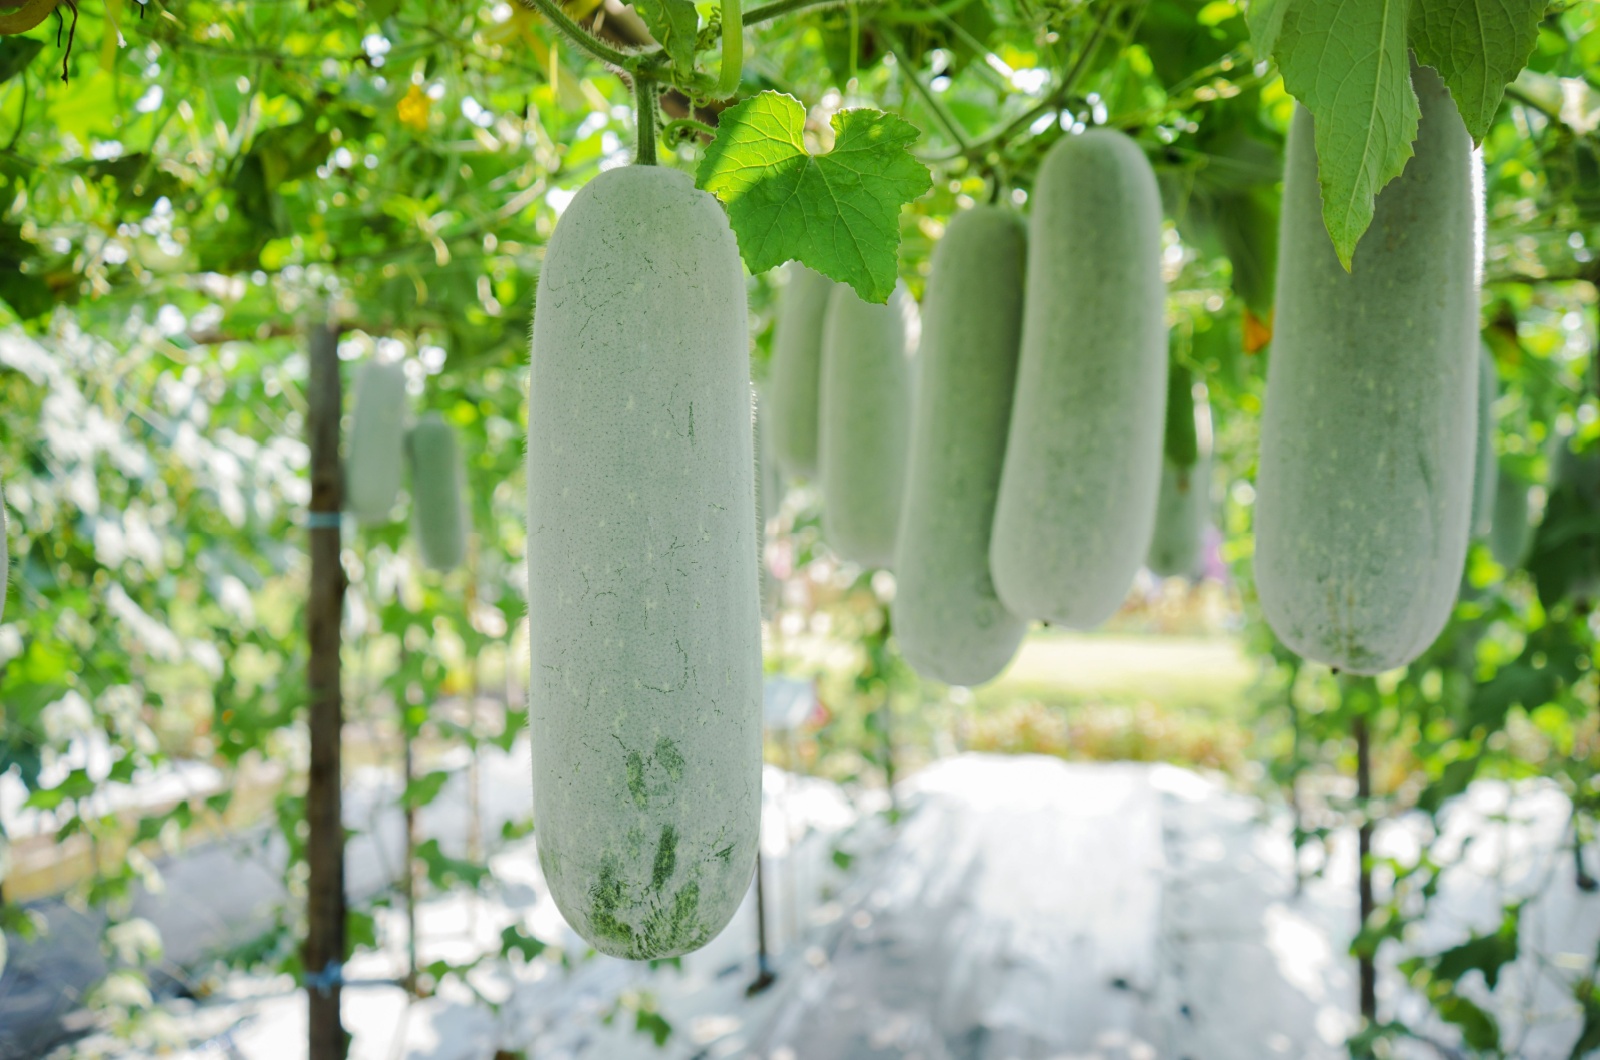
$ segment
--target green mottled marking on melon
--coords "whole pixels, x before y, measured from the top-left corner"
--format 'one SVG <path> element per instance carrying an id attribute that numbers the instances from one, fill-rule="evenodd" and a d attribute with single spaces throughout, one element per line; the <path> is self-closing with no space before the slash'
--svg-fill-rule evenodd
<path id="1" fill-rule="evenodd" d="M 824 330 L 819 427 L 819 465 L 823 496 L 822 535 L 837 556 L 867 567 L 892 566 L 903 492 L 909 433 L 913 354 L 916 332 L 916 303 L 900 285 L 884 306 L 863 301 L 847 285 L 835 285 Z"/>
<path id="2" fill-rule="evenodd" d="M 1026 621 L 1008 612 L 997 597 L 989 571 L 989 542 L 1013 398 L 1020 340 L 1026 237 L 1023 224 L 1011 211 L 980 205 L 954 217 L 934 252 L 923 313 L 904 501 L 895 556 L 897 582 L 892 625 L 905 659 L 922 675 L 954 685 L 978 685 L 994 678 L 1013 657 L 1026 630 Z"/>
<path id="3" fill-rule="evenodd" d="M 418 547 L 425 564 L 434 570 L 449 571 L 458 568 L 465 561 L 468 524 L 467 510 L 463 494 L 465 476 L 456 430 L 436 413 L 429 413 L 414 426 L 407 437 L 406 448 L 412 465 L 413 525 Z"/>
<path id="4" fill-rule="evenodd" d="M 1526 557 L 1531 537 L 1530 502 L 1530 485 L 1519 474 L 1501 465 L 1497 473 L 1493 520 L 1489 541 L 1492 553 L 1497 562 L 1509 570 L 1520 567 Z"/>
<path id="5" fill-rule="evenodd" d="M 1401 176 L 1380 192 L 1372 225 L 1357 246 L 1350 274 L 1341 268 L 1323 224 L 1310 113 L 1297 110 L 1288 141 L 1279 264 L 1277 316 L 1263 414 L 1255 522 L 1257 587 L 1265 617 L 1281 640 L 1301 655 L 1353 673 L 1372 674 L 1403 666 L 1427 648 L 1448 620 L 1460 584 L 1470 528 L 1478 378 L 1472 144 L 1438 75 L 1418 66 L 1412 76 L 1423 112 L 1414 154 Z"/>
<path id="6" fill-rule="evenodd" d="M 385 363 L 368 359 L 361 367 L 356 377 L 354 404 L 346 465 L 346 505 L 361 523 L 371 525 L 389 523 L 401 483 L 406 415 L 406 381 L 403 369 L 399 363 Z"/>
<path id="7" fill-rule="evenodd" d="M 828 278 L 794 261 L 785 267 L 786 281 L 780 292 L 773 338 L 771 369 L 771 402 L 774 452 L 785 472 L 806 479 L 818 473 L 819 404 L 822 338 L 830 296 L 836 284 Z"/>
<path id="8" fill-rule="evenodd" d="M 1471 533 L 1474 538 L 1488 536 L 1493 526 L 1497 494 L 1498 459 L 1495 446 L 1496 425 L 1494 405 L 1499 393 L 1498 373 L 1493 356 L 1487 345 L 1480 341 L 1479 376 L 1477 410 L 1477 444 L 1474 470 Z"/>
<path id="9" fill-rule="evenodd" d="M 1155 177 L 1139 145 L 1117 131 L 1098 129 L 1064 139 L 1048 153 L 1036 180 L 1030 234 L 1021 360 L 991 545 L 991 568 L 999 597 L 1013 613 L 1078 628 L 1093 628 L 1114 613 L 1146 558 L 1153 529 L 1161 466 L 1162 429 L 1168 359 L 1164 285 L 1161 276 L 1161 207 Z"/>
<path id="10" fill-rule="evenodd" d="M 636 959 L 673 956 L 701 946 L 725 926 L 746 892 L 754 867 L 761 784 L 761 668 L 753 446 L 744 278 L 735 240 L 720 206 L 680 172 L 658 167 L 628 167 L 603 173 L 583 188 L 567 208 L 549 244 L 539 284 L 530 380 L 528 552 L 532 675 L 530 722 L 538 848 L 546 878 L 561 912 L 582 936 L 605 953 Z"/>
<path id="11" fill-rule="evenodd" d="M 1163 462 L 1154 529 L 1146 565 L 1160 577 L 1190 576 L 1200 569 L 1204 534 L 1210 511 L 1211 454 L 1197 430 L 1197 410 L 1191 374 L 1184 365 L 1175 362 L 1170 366 Z"/>

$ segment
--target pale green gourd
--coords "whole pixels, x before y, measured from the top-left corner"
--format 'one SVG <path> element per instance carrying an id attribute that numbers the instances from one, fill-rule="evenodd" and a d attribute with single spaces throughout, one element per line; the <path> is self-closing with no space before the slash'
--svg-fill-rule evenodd
<path id="1" fill-rule="evenodd" d="M 346 464 L 346 506 L 361 523 L 368 525 L 384 524 L 390 521 L 401 483 L 407 409 L 405 373 L 401 365 L 369 359 L 363 363 L 356 377 L 354 403 Z"/>
<path id="2" fill-rule="evenodd" d="M 771 404 L 768 386 L 758 386 L 754 393 L 755 439 L 757 459 L 755 481 L 757 489 L 757 526 L 758 558 L 761 582 L 762 614 L 769 617 L 774 614 L 780 601 L 782 585 L 772 571 L 766 552 L 768 526 L 777 518 L 782 503 L 785 486 L 782 473 L 774 452 Z"/>
<path id="3" fill-rule="evenodd" d="M 823 499 L 822 527 L 824 539 L 839 557 L 866 567 L 891 567 L 904 487 L 906 453 L 909 441 L 912 362 L 918 331 L 916 303 L 901 284 L 884 305 L 865 302 L 847 285 L 838 284 L 831 297 L 824 332 L 819 415 L 819 467 Z"/>
<path id="4" fill-rule="evenodd" d="M 1514 471 L 1503 466 L 1498 468 L 1492 525 L 1489 541 L 1492 553 L 1498 563 L 1509 570 L 1520 567 L 1526 557 L 1532 534 L 1530 494 L 1530 484 Z"/>
<path id="5" fill-rule="evenodd" d="M 814 477 L 818 472 L 819 401 L 822 339 L 828 306 L 835 282 L 797 262 L 792 262 L 784 269 L 786 281 L 779 292 L 771 361 L 771 399 L 774 450 L 780 465 L 788 474 L 802 478 Z"/>
<path id="6" fill-rule="evenodd" d="M 1480 341 L 1479 376 L 1477 410 L 1477 445 L 1474 469 L 1472 515 L 1472 537 L 1479 538 L 1489 535 L 1493 527 L 1498 493 L 1498 458 L 1495 445 L 1496 425 L 1494 407 L 1499 391 L 1498 373 L 1493 356 L 1487 345 Z"/>
<path id="7" fill-rule="evenodd" d="M 979 205 L 954 217 L 934 251 L 924 306 L 904 499 L 895 554 L 896 593 L 892 606 L 892 627 L 906 661 L 920 674 L 953 685 L 978 685 L 993 679 L 1014 656 L 1028 625 L 998 601 L 989 571 L 989 543 L 1012 404 L 1020 343 L 1026 234 L 1021 220 L 1007 209 Z"/>
<path id="8" fill-rule="evenodd" d="M 528 553 L 532 670 L 530 722 L 538 853 L 551 893 L 568 922 L 601 952 L 636 959 L 671 957 L 701 947 L 728 923 L 748 889 L 754 868 L 761 797 L 761 655 L 753 444 L 745 282 L 736 242 L 720 205 L 678 170 L 632 165 L 600 174 L 575 195 L 550 240 L 538 284 L 530 379 Z"/>
<path id="9" fill-rule="evenodd" d="M 1155 178 L 1140 146 L 1118 131 L 1097 129 L 1061 140 L 1047 155 L 1035 183 L 1019 376 L 991 543 L 991 569 L 999 597 L 1014 614 L 1089 629 L 1114 614 L 1146 558 L 1153 531 L 1161 466 L 1162 431 L 1168 359 L 1164 285 L 1161 276 L 1161 206 Z"/>
<path id="10" fill-rule="evenodd" d="M 436 413 L 429 413 L 421 418 L 407 435 L 406 446 L 411 466 L 414 535 L 425 564 L 434 570 L 449 571 L 458 568 L 465 560 L 467 541 L 468 515 L 464 497 L 465 474 L 456 430 Z"/>
<path id="11" fill-rule="evenodd" d="M 1477 310 L 1472 143 L 1448 94 L 1435 72 L 1416 66 L 1412 78 L 1423 112 L 1414 154 L 1400 177 L 1380 191 L 1372 224 L 1356 248 L 1350 274 L 1341 267 L 1323 223 L 1310 114 L 1298 109 L 1289 134 L 1279 258 L 1276 322 L 1263 414 L 1255 519 L 1257 588 L 1265 616 L 1279 638 L 1300 655 L 1346 671 L 1372 675 L 1407 664 L 1430 645 L 1449 618 L 1460 584 L 1469 535 L 1477 427 Z"/>
<path id="12" fill-rule="evenodd" d="M 1200 568 L 1203 557 L 1203 544 L 1210 511 L 1211 456 L 1209 431 L 1200 431 L 1198 419 L 1209 414 L 1195 401 L 1191 373 L 1179 363 L 1169 369 L 1166 439 L 1154 531 L 1147 560 L 1150 571 L 1160 577 L 1193 576 Z M 1175 443 L 1174 433 L 1184 435 Z"/>

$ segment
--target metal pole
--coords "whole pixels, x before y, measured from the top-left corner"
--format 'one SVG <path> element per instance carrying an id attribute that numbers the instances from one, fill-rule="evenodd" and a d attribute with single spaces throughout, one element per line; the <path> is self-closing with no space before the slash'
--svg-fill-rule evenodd
<path id="1" fill-rule="evenodd" d="M 340 627 L 346 580 L 341 562 L 340 515 L 342 504 L 342 478 L 339 445 L 342 392 L 337 352 L 339 329 L 336 323 L 313 325 L 309 335 L 308 425 L 311 486 L 309 517 L 310 582 L 307 609 L 310 762 L 306 795 L 308 884 L 307 903 L 307 934 L 303 953 L 308 992 L 309 1060 L 345 1060 L 348 1039 L 340 1019 L 342 963 L 345 952 L 344 842 L 341 805 L 341 743 L 342 711 L 340 661 Z"/>

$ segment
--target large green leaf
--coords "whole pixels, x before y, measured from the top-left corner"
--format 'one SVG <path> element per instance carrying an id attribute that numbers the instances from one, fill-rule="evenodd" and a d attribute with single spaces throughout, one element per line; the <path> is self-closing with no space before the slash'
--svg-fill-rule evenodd
<path id="1" fill-rule="evenodd" d="M 1419 61 L 1436 69 L 1449 89 L 1475 142 L 1481 142 L 1494 118 L 1506 85 L 1513 80 L 1525 65 L 1533 49 L 1546 6 L 1545 0 L 1411 0 L 1409 38 Z"/>
<path id="2" fill-rule="evenodd" d="M 0 83 L 7 81 L 25 69 L 44 46 L 44 42 L 38 39 L 18 37 L 6 37 L 0 40 Z"/>
<path id="3" fill-rule="evenodd" d="M 758 273 L 794 258 L 836 280 L 849 284 L 866 300 L 885 303 L 896 283 L 900 208 L 931 188 L 931 174 L 906 149 L 921 135 L 915 127 L 896 117 L 871 109 L 843 110 L 832 117 L 837 142 L 830 154 L 813 156 L 804 147 L 805 108 L 791 96 L 765 91 L 724 112 L 698 171 L 698 184 L 725 202 L 747 266 Z"/>
<path id="4" fill-rule="evenodd" d="M 1357 242 L 1372 220 L 1376 193 L 1400 174 L 1411 155 L 1421 111 L 1411 85 L 1406 33 L 1407 0 L 1277 0 L 1286 7 L 1274 50 L 1287 90 L 1310 110 L 1315 120 L 1315 141 L 1325 222 L 1340 260 L 1348 270 Z"/>

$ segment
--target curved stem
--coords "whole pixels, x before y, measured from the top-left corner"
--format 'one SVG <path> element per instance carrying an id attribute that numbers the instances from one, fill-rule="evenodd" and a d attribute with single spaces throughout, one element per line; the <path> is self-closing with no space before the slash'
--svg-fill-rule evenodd
<path id="1" fill-rule="evenodd" d="M 888 41 L 899 66 L 917 94 L 923 101 L 964 155 L 972 148 L 964 132 L 954 117 L 912 67 L 902 43 L 897 36 L 880 29 Z"/>
<path id="2" fill-rule="evenodd" d="M 743 50 L 743 24 L 741 12 L 741 0 L 721 0 L 722 56 L 720 75 L 714 93 L 716 99 L 727 99 L 736 95 L 742 78 Z"/>
<path id="3" fill-rule="evenodd" d="M 637 120 L 636 124 L 637 138 L 635 163 L 639 165 L 657 165 L 657 149 L 656 108 L 659 88 L 654 81 L 635 75 L 634 84 Z"/>
<path id="4" fill-rule="evenodd" d="M 750 26 L 792 13 L 815 7 L 842 4 L 845 0 L 772 0 L 772 2 L 755 7 L 746 12 L 742 20 L 743 25 Z"/>
<path id="5" fill-rule="evenodd" d="M 636 60 L 623 52 L 603 43 L 585 30 L 562 10 L 557 0 L 520 0 L 525 4 L 538 11 L 577 46 L 599 60 L 618 68 L 632 72 L 637 66 Z"/>

